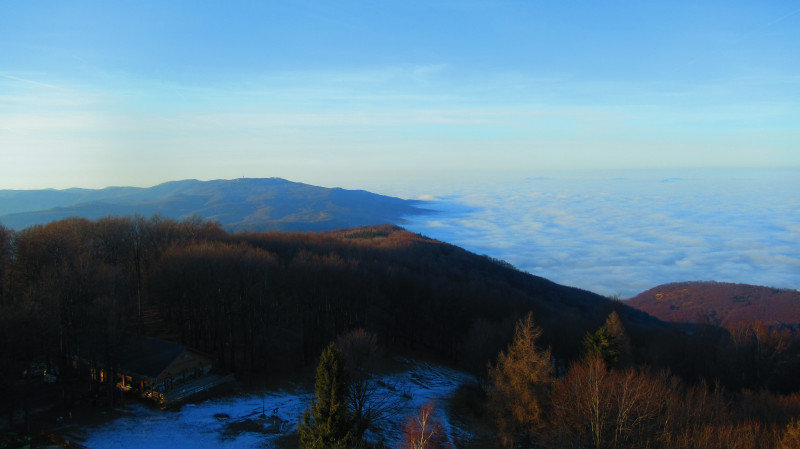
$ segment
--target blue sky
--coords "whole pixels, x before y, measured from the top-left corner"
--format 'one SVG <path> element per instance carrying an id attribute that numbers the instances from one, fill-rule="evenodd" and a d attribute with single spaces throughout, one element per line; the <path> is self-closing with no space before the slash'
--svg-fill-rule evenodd
<path id="1" fill-rule="evenodd" d="M 0 0 L 0 189 L 99 187 L 114 185 L 150 186 L 167 180 L 276 176 L 320 185 L 365 188 L 388 179 L 411 182 L 424 177 L 477 178 L 476 174 L 520 174 L 542 169 L 744 167 L 800 167 L 800 4 L 793 1 L 645 2 L 443 1 L 329 1 L 187 2 L 27 1 Z"/>

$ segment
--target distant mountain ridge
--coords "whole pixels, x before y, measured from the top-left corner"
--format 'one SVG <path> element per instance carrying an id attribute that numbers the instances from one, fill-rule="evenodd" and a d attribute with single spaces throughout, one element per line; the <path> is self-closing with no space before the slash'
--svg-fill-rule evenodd
<path id="1" fill-rule="evenodd" d="M 707 320 L 714 324 L 725 326 L 741 323 L 752 323 L 757 321 L 769 326 L 782 325 L 800 325 L 800 291 L 742 284 L 715 282 L 683 282 L 660 285 L 644 292 L 626 301 L 627 305 L 645 312 L 664 321 L 688 323 L 696 323 Z"/>
<path id="2" fill-rule="evenodd" d="M 0 190 L 0 223 L 9 228 L 19 230 L 29 226 L 76 216 L 91 219 L 112 215 L 120 216 L 138 214 L 148 217 L 157 214 L 170 218 L 179 219 L 196 215 L 208 220 L 217 221 L 229 232 L 250 231 L 322 231 L 385 223 L 402 224 L 407 216 L 429 213 L 424 207 L 424 201 L 408 200 L 371 193 L 366 191 L 319 187 L 278 178 L 239 178 L 241 179 L 208 181 L 188 180 L 167 182 L 150 188 L 124 187 L 110 187 L 98 190 L 77 188 L 62 190 Z"/>

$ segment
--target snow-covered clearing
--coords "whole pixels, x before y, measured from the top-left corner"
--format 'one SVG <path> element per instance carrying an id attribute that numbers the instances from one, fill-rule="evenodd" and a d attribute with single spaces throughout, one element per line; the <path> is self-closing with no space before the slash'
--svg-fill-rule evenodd
<path id="1" fill-rule="evenodd" d="M 164 411 L 138 404 L 126 408 L 126 415 L 101 426 L 71 429 L 72 436 L 84 440 L 84 444 L 93 449 L 113 448 L 117 449 L 242 448 L 255 448 L 274 447 L 280 435 L 295 431 L 297 422 L 313 395 L 313 391 L 299 386 L 292 391 L 282 390 L 233 395 L 185 405 L 176 411 Z M 380 378 L 378 383 L 381 394 L 390 394 L 400 409 L 390 424 L 380 434 L 368 434 L 369 439 L 382 440 L 391 447 L 399 446 L 404 421 L 427 402 L 433 400 L 437 404 L 436 413 L 450 440 L 469 439 L 469 431 L 450 424 L 445 408 L 445 400 L 462 384 L 474 381 L 472 376 L 444 366 L 414 361 L 402 360 L 408 368 Z M 276 409 L 279 420 L 271 419 Z M 266 413 L 266 419 L 261 419 L 262 413 Z"/>

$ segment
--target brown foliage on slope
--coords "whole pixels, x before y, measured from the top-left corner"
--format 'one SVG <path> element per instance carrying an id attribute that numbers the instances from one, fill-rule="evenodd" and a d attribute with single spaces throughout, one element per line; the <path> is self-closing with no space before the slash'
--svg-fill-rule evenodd
<path id="1" fill-rule="evenodd" d="M 513 393 L 501 399 L 499 408 L 513 411 L 518 408 L 512 405 L 521 398 L 535 398 L 535 413 L 528 412 L 521 415 L 532 419 L 533 426 L 511 428 L 503 418 L 495 421 L 502 444 L 518 447 L 620 449 L 646 448 L 661 449 L 776 449 L 796 447 L 800 433 L 797 418 L 800 414 L 800 394 L 779 395 L 765 391 L 732 393 L 718 384 L 711 388 L 704 382 L 689 384 L 666 371 L 654 371 L 643 365 L 611 368 L 599 353 L 589 353 L 583 359 L 573 363 L 563 377 L 536 382 L 507 382 L 506 378 L 492 375 L 487 387 L 489 406 L 498 407 L 492 401 L 497 392 L 506 389 L 506 385 L 514 386 Z M 541 362 L 541 351 L 531 344 L 514 344 L 498 358 L 504 362 L 509 354 L 514 354 L 514 360 L 533 360 L 514 367 L 515 374 L 520 377 Z M 518 329 L 536 329 L 529 318 L 518 323 Z"/>
<path id="2" fill-rule="evenodd" d="M 510 447 L 521 440 L 529 445 L 534 441 L 539 440 L 546 426 L 545 413 L 552 383 L 553 367 L 550 350 L 541 350 L 536 347 L 536 343 L 543 331 L 533 324 L 532 313 L 528 315 L 516 325 L 513 341 L 506 350 L 499 354 L 496 366 L 488 366 L 488 377 L 490 385 L 487 393 L 489 409 L 493 412 L 497 423 L 499 435 L 505 446 Z"/>
<path id="3" fill-rule="evenodd" d="M 646 312 L 662 320 L 673 322 L 713 324 L 727 326 L 742 322 L 751 323 L 757 321 L 767 325 L 800 325 L 800 292 L 792 290 L 731 283 L 709 282 L 686 282 L 661 285 L 644 292 L 626 301 L 627 305 Z"/>

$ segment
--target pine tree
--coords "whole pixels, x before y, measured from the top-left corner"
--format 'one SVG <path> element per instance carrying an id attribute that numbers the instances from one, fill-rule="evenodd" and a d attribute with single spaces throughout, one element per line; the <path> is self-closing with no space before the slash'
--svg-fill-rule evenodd
<path id="1" fill-rule="evenodd" d="M 619 352 L 612 338 L 608 334 L 606 327 L 602 327 L 593 333 L 587 333 L 583 341 L 585 352 L 587 357 L 598 356 L 603 360 L 606 366 L 615 366 L 619 357 Z"/>
<path id="2" fill-rule="evenodd" d="M 599 355 L 608 367 L 619 368 L 626 366 L 632 361 L 630 342 L 625 332 L 624 327 L 617 313 L 614 311 L 607 318 L 603 326 L 598 329 L 595 333 L 587 333 L 584 339 L 584 347 L 587 355 Z"/>
<path id="3" fill-rule="evenodd" d="M 315 396 L 308 409 L 304 412 L 298 425 L 298 430 L 300 437 L 299 449 L 316 449 L 345 448 L 349 446 L 350 438 L 351 419 L 347 406 L 348 377 L 346 365 L 341 352 L 332 342 L 322 353 L 316 372 L 315 387 Z"/>

